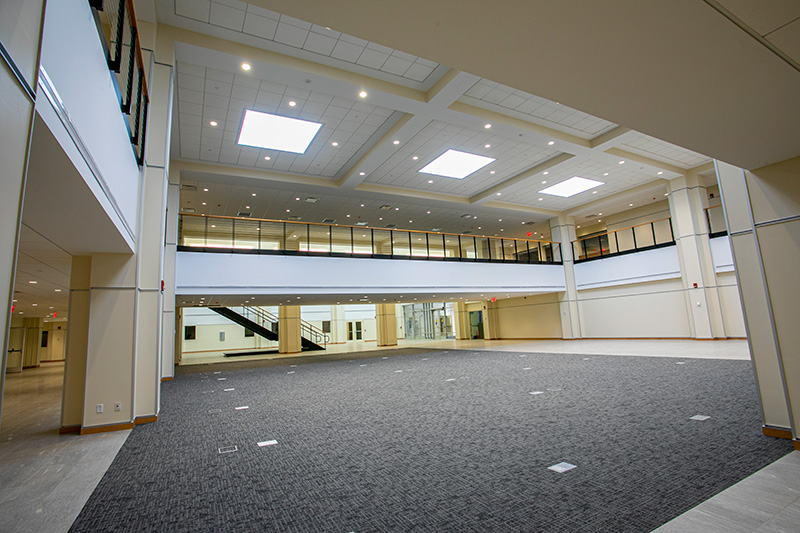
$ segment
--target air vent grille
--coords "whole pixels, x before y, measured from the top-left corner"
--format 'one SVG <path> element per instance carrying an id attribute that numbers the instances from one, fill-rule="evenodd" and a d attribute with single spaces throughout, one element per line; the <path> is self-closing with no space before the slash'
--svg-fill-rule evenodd
<path id="1" fill-rule="evenodd" d="M 396 224 L 389 224 L 385 225 L 385 228 L 395 228 L 397 227 Z"/>
<path id="2" fill-rule="evenodd" d="M 197 187 L 194 185 L 186 184 L 182 184 L 180 187 L 181 190 L 188 191 L 196 191 Z"/>
<path id="3" fill-rule="evenodd" d="M 389 205 L 383 205 L 378 209 L 383 210 L 389 210 L 393 207 Z"/>
<path id="4" fill-rule="evenodd" d="M 239 212 L 237 215 L 237 217 L 242 217 L 244 218 L 251 217 L 251 213 L 249 212 Z"/>
<path id="5" fill-rule="evenodd" d="M 184 207 L 181 211 L 185 213 L 194 213 L 196 212 L 194 208 Z"/>
<path id="6" fill-rule="evenodd" d="M 322 223 L 327 224 L 334 224 L 336 221 L 336 219 L 328 218 L 326 218 L 322 220 Z"/>
<path id="7" fill-rule="evenodd" d="M 304 202 L 309 203 L 316 203 L 319 199 L 315 197 L 306 197 L 304 200 Z"/>
<path id="8" fill-rule="evenodd" d="M 288 220 L 293 221 L 301 220 L 301 218 L 300 216 L 292 215 L 293 216 L 289 216 Z"/>

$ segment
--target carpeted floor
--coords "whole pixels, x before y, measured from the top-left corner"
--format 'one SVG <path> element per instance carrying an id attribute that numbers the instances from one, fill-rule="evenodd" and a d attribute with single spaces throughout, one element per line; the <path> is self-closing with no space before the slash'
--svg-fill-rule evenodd
<path id="1" fill-rule="evenodd" d="M 162 411 L 158 423 L 136 426 L 70 531 L 121 531 L 438 532 L 458 531 L 647 532 L 791 451 L 791 442 L 761 436 L 758 401 L 750 361 L 696 360 L 666 358 L 533 354 L 503 352 L 407 350 L 345 356 L 336 360 L 283 361 L 286 366 L 215 366 L 180 375 L 162 386 Z M 560 461 L 578 466 L 563 474 L 547 469 Z M 225 446 L 237 446 L 235 453 L 219 453 Z M 711 416 L 706 421 L 689 420 L 694 415 Z M 272 440 L 278 444 L 259 447 L 256 443 Z"/>

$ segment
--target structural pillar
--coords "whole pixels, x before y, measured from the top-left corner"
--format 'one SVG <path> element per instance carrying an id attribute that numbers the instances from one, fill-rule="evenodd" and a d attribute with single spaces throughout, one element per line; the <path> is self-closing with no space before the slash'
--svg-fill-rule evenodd
<path id="1" fill-rule="evenodd" d="M 496 302 L 487 301 L 484 307 L 483 316 L 483 331 L 485 340 L 494 340 L 499 339 L 499 327 L 497 314 Z"/>
<path id="2" fill-rule="evenodd" d="M 722 338 L 726 337 L 712 256 L 710 249 L 707 226 L 704 216 L 704 209 L 707 205 L 707 191 L 700 185 L 697 173 L 687 172 L 687 175 L 671 180 L 668 185 L 670 210 L 673 232 L 677 244 L 683 284 L 692 337 L 700 339 Z"/>
<path id="3" fill-rule="evenodd" d="M 566 215 L 561 215 L 550 220 L 551 240 L 560 245 L 560 253 L 564 269 L 566 290 L 559 294 L 559 305 L 563 339 L 568 339 L 582 338 L 582 334 L 577 291 L 574 273 L 574 262 L 572 242 L 576 240 L 576 235 L 574 218 Z"/>
<path id="4" fill-rule="evenodd" d="M 347 327 L 345 315 L 345 308 L 341 305 L 332 305 L 330 309 L 331 319 L 331 327 L 330 338 L 331 344 L 342 344 L 347 342 Z"/>
<path id="5" fill-rule="evenodd" d="M 69 299 L 69 319 L 67 327 L 67 344 L 65 358 L 64 383 L 62 397 L 61 431 L 66 432 L 80 429 L 83 419 L 83 410 L 86 379 L 86 370 L 90 308 L 90 289 L 92 258 L 88 256 L 72 256 Z"/>
<path id="6" fill-rule="evenodd" d="M 301 329 L 300 306 L 279 306 L 279 353 L 288 354 L 300 353 L 302 350 Z"/>
<path id="7" fill-rule="evenodd" d="M 23 318 L 23 325 L 25 329 L 25 339 L 23 353 L 23 368 L 34 368 L 40 366 L 41 350 L 41 341 L 43 325 L 43 320 L 40 318 Z"/>
<path id="8" fill-rule="evenodd" d="M 395 346 L 398 344 L 397 337 L 397 323 L 395 311 L 395 304 L 375 304 L 376 313 L 377 341 L 377 346 Z"/>
<path id="9" fill-rule="evenodd" d="M 470 328 L 469 313 L 465 303 L 461 302 L 457 302 L 453 304 L 454 317 L 454 332 L 457 340 L 466 340 L 470 339 Z"/>
<path id="10" fill-rule="evenodd" d="M 800 284 L 797 277 L 797 266 L 800 262 L 800 176 L 800 158 L 795 158 L 749 171 L 720 162 L 715 163 L 732 248 L 752 359 L 763 412 L 763 432 L 768 435 L 794 439 L 795 449 L 800 449 L 798 434 L 800 422 L 800 309 L 797 304 L 800 299 Z"/>

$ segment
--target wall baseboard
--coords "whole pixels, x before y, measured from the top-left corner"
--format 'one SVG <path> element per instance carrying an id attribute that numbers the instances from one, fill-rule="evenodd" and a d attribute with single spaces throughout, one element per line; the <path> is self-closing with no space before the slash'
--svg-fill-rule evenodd
<path id="1" fill-rule="evenodd" d="M 161 382 L 168 381 L 170 381 L 174 379 L 173 377 L 162 377 L 161 380 Z"/>
<path id="2" fill-rule="evenodd" d="M 81 427 L 80 425 L 76 425 L 74 426 L 63 426 L 59 429 L 59 433 L 62 434 L 80 433 L 81 431 Z"/>
<path id="3" fill-rule="evenodd" d="M 800 440 L 794 440 L 793 443 L 794 449 L 800 451 Z"/>
<path id="4" fill-rule="evenodd" d="M 792 439 L 792 435 L 791 430 L 772 426 L 762 425 L 762 434 L 766 436 L 781 438 L 786 439 Z M 798 443 L 795 441 L 795 445 Z"/>
<path id="5" fill-rule="evenodd" d="M 99 433 L 106 432 L 118 431 L 130 429 L 134 428 L 134 423 L 128 422 L 129 423 L 112 424 L 103 426 L 83 427 L 80 428 L 80 435 L 86 435 Z"/>
<path id="6" fill-rule="evenodd" d="M 150 416 L 138 417 L 134 419 L 134 425 L 136 425 L 155 422 L 158 420 L 158 415 L 152 415 L 154 416 Z"/>

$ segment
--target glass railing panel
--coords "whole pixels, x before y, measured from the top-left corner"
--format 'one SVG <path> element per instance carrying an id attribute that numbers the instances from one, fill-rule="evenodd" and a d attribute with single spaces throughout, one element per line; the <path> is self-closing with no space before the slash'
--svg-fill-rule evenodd
<path id="1" fill-rule="evenodd" d="M 308 250 L 307 243 L 307 225 L 286 224 L 286 230 L 285 251 L 290 252 L 305 252 Z"/>
<path id="2" fill-rule="evenodd" d="M 341 254 L 352 254 L 352 236 L 350 227 L 345 227 L 331 226 L 331 252 Z"/>
<path id="3" fill-rule="evenodd" d="M 516 254 L 515 239 L 502 239 L 503 259 L 507 261 L 516 261 Z"/>
<path id="4" fill-rule="evenodd" d="M 460 236 L 459 239 L 460 240 L 461 256 L 462 258 L 471 259 L 476 259 L 476 253 L 475 238 L 468 236 Z"/>
<path id="5" fill-rule="evenodd" d="M 233 226 L 233 240 L 235 249 L 256 250 L 259 248 L 259 221 L 255 220 L 247 220 L 235 219 Z"/>
<path id="6" fill-rule="evenodd" d="M 211 248 L 233 248 L 233 219 L 214 218 L 208 220 L 207 230 L 206 247 Z"/>
<path id="7" fill-rule="evenodd" d="M 490 256 L 491 260 L 502 260 L 504 256 L 503 253 L 502 243 L 502 239 L 496 238 L 489 238 Z"/>
<path id="8" fill-rule="evenodd" d="M 393 256 L 410 256 L 410 250 L 409 233 L 402 231 L 393 231 L 392 240 L 393 238 Z"/>
<path id="9" fill-rule="evenodd" d="M 530 254 L 527 246 L 535 247 L 537 243 L 518 239 L 515 240 L 516 246 L 516 262 L 528 263 L 530 259 Z"/>
<path id="10" fill-rule="evenodd" d="M 721 234 L 727 232 L 727 227 L 722 206 L 716 206 L 705 209 L 708 228 L 708 232 L 711 234 Z"/>
<path id="11" fill-rule="evenodd" d="M 671 219 L 663 219 L 653 223 L 653 226 L 655 234 L 656 244 L 662 244 L 674 242 L 671 223 Z"/>
<path id="12" fill-rule="evenodd" d="M 313 253 L 330 253 L 330 226 L 313 225 L 309 225 L 308 229 L 309 251 Z"/>
<path id="13" fill-rule="evenodd" d="M 200 247 L 205 247 L 205 236 L 207 219 L 204 217 L 198 217 L 190 216 L 188 217 L 181 217 L 181 245 L 185 246 Z"/>
<path id="14" fill-rule="evenodd" d="M 372 237 L 371 230 L 366 228 L 359 228 L 352 228 L 353 236 L 353 253 L 360 255 L 372 255 Z"/>
<path id="15" fill-rule="evenodd" d="M 284 238 L 283 234 L 284 228 L 284 223 L 280 222 L 274 222 L 262 221 L 260 227 L 260 250 L 283 251 L 283 242 Z"/>
<path id="16" fill-rule="evenodd" d="M 409 232 L 412 250 L 412 256 L 417 257 L 428 257 L 426 234 L 422 233 Z"/>
<path id="17" fill-rule="evenodd" d="M 562 262 L 561 248 L 559 243 L 540 243 L 540 249 L 543 255 L 540 260 L 544 262 Z"/>
<path id="18" fill-rule="evenodd" d="M 600 240 L 598 237 L 591 237 L 589 238 L 583 239 L 583 246 L 586 258 L 588 259 L 596 257 L 600 257 L 601 253 L 601 249 Z"/>
<path id="19" fill-rule="evenodd" d="M 635 226 L 633 229 L 636 241 L 636 248 L 639 249 L 654 246 L 656 243 L 652 225 L 650 224 Z"/>
<path id="20" fill-rule="evenodd" d="M 490 248 L 489 239 L 485 237 L 475 237 L 476 255 L 476 259 L 481 260 L 490 260 Z"/>
<path id="21" fill-rule="evenodd" d="M 373 230 L 373 255 L 381 255 L 390 256 L 392 253 L 392 232 L 389 230 L 382 230 L 377 229 Z"/>
<path id="22" fill-rule="evenodd" d="M 441 258 L 445 257 L 445 252 L 444 235 L 435 233 L 431 233 L 427 235 L 428 239 L 429 257 L 437 258 Z"/>
<path id="23" fill-rule="evenodd" d="M 573 256 L 574 260 L 581 260 L 585 259 L 585 255 L 583 245 L 583 240 L 577 240 L 572 243 L 573 249 Z"/>
<path id="24" fill-rule="evenodd" d="M 616 235 L 615 240 L 619 252 L 624 252 L 636 249 L 634 237 L 634 233 L 632 228 L 627 228 L 622 230 L 615 232 Z"/>
<path id="25" fill-rule="evenodd" d="M 448 258 L 456 258 L 460 257 L 459 237 L 455 235 L 444 235 L 445 257 Z"/>

